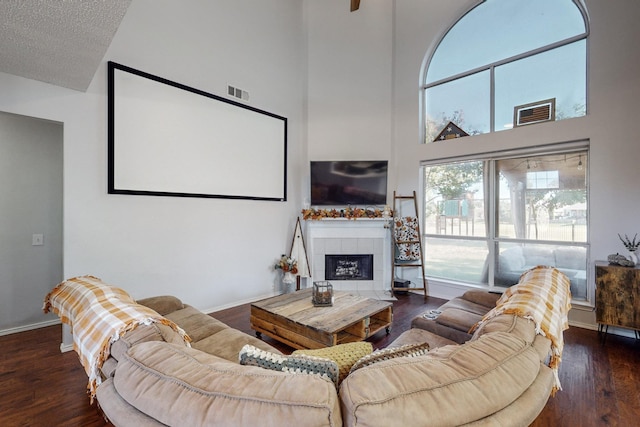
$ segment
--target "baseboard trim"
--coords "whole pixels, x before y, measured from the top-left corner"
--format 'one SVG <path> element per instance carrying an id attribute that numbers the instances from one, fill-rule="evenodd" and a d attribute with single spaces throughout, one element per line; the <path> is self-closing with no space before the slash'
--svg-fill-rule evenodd
<path id="1" fill-rule="evenodd" d="M 270 293 L 261 295 L 237 301 L 222 305 L 204 309 L 199 310 L 208 314 L 219 311 L 245 304 L 254 302 L 263 299 L 275 296 L 280 293 Z"/>
<path id="2" fill-rule="evenodd" d="M 42 322 L 10 328 L 0 330 L 0 336 L 10 335 L 11 334 L 29 331 L 32 330 L 55 325 L 60 324 L 60 319 L 55 319 L 43 322 Z"/>

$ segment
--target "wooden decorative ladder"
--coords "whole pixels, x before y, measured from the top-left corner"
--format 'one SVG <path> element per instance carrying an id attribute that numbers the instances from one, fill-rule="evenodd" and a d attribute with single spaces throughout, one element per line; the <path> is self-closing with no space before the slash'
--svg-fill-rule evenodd
<path id="1" fill-rule="evenodd" d="M 391 286 L 391 293 L 393 296 L 395 291 L 405 292 L 408 291 L 423 291 L 425 300 L 427 297 L 427 280 L 425 275 L 422 238 L 418 214 L 418 209 L 416 193 L 414 190 L 412 196 L 405 196 L 397 195 L 395 190 L 393 196 L 393 220 L 391 230 L 391 237 L 392 245 L 391 252 L 392 264 L 391 273 L 392 277 Z M 422 280 L 422 286 L 417 286 L 395 287 L 396 275 L 396 269 L 398 272 L 408 268 L 419 268 Z M 403 206 L 405 212 L 411 211 L 409 215 L 403 214 Z M 410 207 L 402 205 L 411 205 Z"/>

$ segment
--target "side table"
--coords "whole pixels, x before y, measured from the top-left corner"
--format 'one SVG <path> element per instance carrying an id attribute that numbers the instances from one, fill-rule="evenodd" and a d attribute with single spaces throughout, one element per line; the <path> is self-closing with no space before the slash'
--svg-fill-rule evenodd
<path id="1" fill-rule="evenodd" d="M 640 338 L 638 332 L 640 328 L 640 269 L 638 265 L 634 267 L 625 267 L 617 265 L 612 265 L 599 260 L 595 264 L 596 300 L 596 318 L 599 332 L 604 332 L 603 344 L 609 325 L 634 330 L 636 339 Z"/>

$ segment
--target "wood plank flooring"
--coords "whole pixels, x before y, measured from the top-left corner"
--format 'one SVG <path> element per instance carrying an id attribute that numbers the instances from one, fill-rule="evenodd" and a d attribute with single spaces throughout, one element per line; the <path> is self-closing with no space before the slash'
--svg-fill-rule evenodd
<path id="1" fill-rule="evenodd" d="M 52 326 L 36 330 L 0 337 L 0 426 L 112 426 L 105 421 L 96 404 L 90 405 L 86 391 L 87 377 L 74 352 L 60 353 L 61 326 Z M 640 342 L 630 338 L 609 335 L 603 347 L 597 332 L 578 328 L 570 328 L 565 334 L 565 345 L 560 374 L 563 390 L 549 400 L 545 408 L 533 425 L 537 427 L 556 426 L 631 426 L 640 425 Z M 440 305 L 445 301 L 429 297 L 425 303 L 423 295 L 409 294 L 394 301 L 394 323 L 390 334 L 381 331 L 368 339 L 376 348 L 384 347 L 410 326 L 411 319 L 423 311 Z M 242 331 L 253 334 L 249 324 L 249 305 L 245 304 L 211 314 L 216 318 Z M 289 348 L 266 337 L 264 339 L 284 352 L 291 352 Z"/>

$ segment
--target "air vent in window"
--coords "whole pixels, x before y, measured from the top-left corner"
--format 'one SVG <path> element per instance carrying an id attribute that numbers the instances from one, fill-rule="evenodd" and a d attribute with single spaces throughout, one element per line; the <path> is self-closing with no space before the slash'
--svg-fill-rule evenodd
<path id="1" fill-rule="evenodd" d="M 555 98 L 550 99 L 514 107 L 514 126 L 522 126 L 542 122 L 555 120 Z"/>

